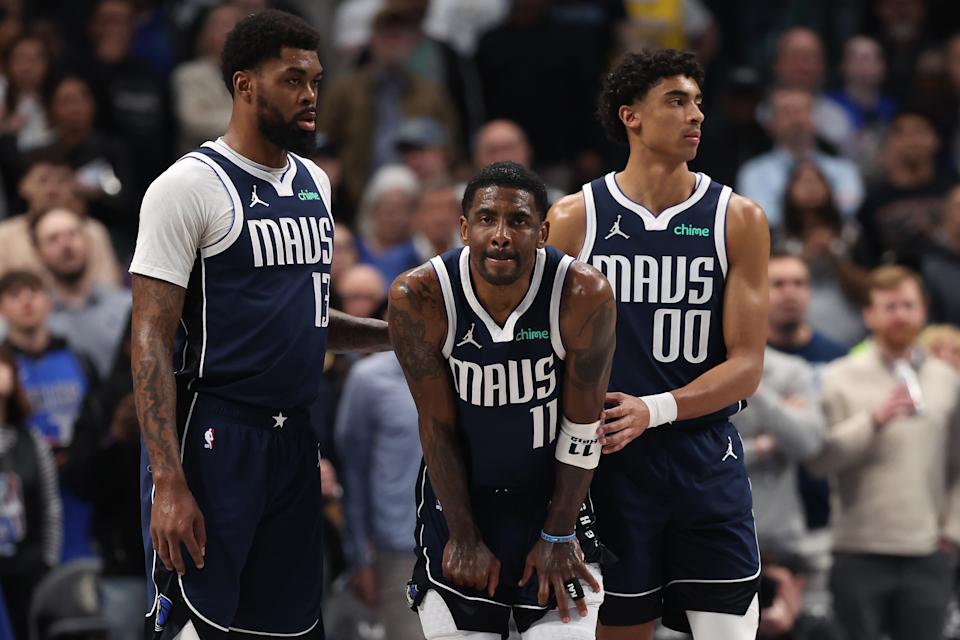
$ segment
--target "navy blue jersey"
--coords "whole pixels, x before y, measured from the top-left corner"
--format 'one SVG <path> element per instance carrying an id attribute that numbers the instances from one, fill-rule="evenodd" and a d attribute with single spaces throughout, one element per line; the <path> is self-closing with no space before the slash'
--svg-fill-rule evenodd
<path id="1" fill-rule="evenodd" d="M 565 352 L 559 330 L 559 309 L 564 280 L 572 258 L 552 248 L 538 250 L 530 286 L 527 293 L 501 328 L 482 307 L 474 291 L 469 266 L 469 248 L 454 249 L 431 260 L 441 282 L 449 328 L 442 352 L 449 364 L 458 405 L 458 423 L 465 436 L 470 483 L 473 488 L 506 488 L 547 489 L 552 486 L 555 469 L 554 448 L 561 403 L 561 392 Z"/>
<path id="2" fill-rule="evenodd" d="M 181 328 L 182 349 L 176 358 L 177 375 L 190 391 L 204 392 L 226 399 L 267 407 L 302 407 L 318 395 L 327 337 L 329 289 L 333 247 L 333 219 L 321 196 L 321 189 L 302 159 L 292 154 L 289 169 L 279 180 L 257 168 L 237 164 L 207 143 L 186 156 L 203 162 L 214 170 L 235 203 L 232 229 L 221 240 L 198 251 L 186 293 Z"/>
<path id="3" fill-rule="evenodd" d="M 627 197 L 617 185 L 614 172 L 583 186 L 587 229 L 579 259 L 596 267 L 608 278 L 618 303 L 617 342 L 609 390 L 640 396 L 678 389 L 727 359 L 722 322 L 725 279 L 728 265 L 725 232 L 726 212 L 732 190 L 699 173 L 694 193 L 685 201 L 656 215 Z M 739 403 L 697 421 L 710 421 L 731 415 L 739 409 Z"/>

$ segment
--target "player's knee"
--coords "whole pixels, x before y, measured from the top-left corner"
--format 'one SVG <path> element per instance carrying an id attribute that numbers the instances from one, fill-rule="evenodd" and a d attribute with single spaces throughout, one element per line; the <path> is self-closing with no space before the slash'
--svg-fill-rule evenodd
<path id="1" fill-rule="evenodd" d="M 694 640 L 755 640 L 759 622 L 759 608 L 758 597 L 755 595 L 746 613 L 741 616 L 729 614 L 687 610 L 687 615 L 693 634 Z"/>
<path id="2" fill-rule="evenodd" d="M 441 596 L 435 590 L 429 590 L 417 610 L 423 631 L 425 640 L 500 640 L 499 634 L 464 631 L 458 629 L 452 614 Z"/>

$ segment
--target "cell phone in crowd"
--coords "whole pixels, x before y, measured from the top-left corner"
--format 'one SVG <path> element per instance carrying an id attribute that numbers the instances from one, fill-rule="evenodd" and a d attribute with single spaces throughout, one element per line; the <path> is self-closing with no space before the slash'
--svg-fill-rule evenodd
<path id="1" fill-rule="evenodd" d="M 895 377 L 906 387 L 909 395 L 914 405 L 916 415 L 921 415 L 924 411 L 924 404 L 923 397 L 917 374 L 910 362 L 905 359 L 899 359 L 894 362 L 893 369 Z"/>

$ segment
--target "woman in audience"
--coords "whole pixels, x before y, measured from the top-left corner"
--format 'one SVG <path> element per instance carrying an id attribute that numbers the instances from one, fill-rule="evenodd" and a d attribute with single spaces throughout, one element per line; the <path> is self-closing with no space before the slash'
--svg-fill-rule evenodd
<path id="1" fill-rule="evenodd" d="M 851 346 L 863 337 L 864 329 L 860 311 L 860 302 L 863 295 L 866 272 L 854 263 L 850 254 L 856 231 L 852 226 L 845 225 L 836 207 L 830 186 L 820 169 L 813 162 L 801 162 L 795 168 L 789 180 L 785 193 L 783 228 L 779 232 L 780 238 L 787 250 L 804 258 L 810 264 L 812 293 L 809 314 L 810 324 L 835 340 Z"/>
<path id="2" fill-rule="evenodd" d="M 51 61 L 47 44 L 38 35 L 26 34 L 17 38 L 3 56 L 2 63 L 4 84 L 0 88 L 3 115 L 0 119 L 0 133 L 15 136 L 17 149 L 22 153 L 47 144 L 53 140 L 42 99 L 42 89 L 49 73 Z"/>

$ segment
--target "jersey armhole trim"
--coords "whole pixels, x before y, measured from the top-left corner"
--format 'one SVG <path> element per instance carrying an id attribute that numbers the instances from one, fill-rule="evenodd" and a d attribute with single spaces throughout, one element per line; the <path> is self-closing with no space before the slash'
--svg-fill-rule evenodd
<path id="1" fill-rule="evenodd" d="M 577 258 L 582 262 L 589 264 L 589 258 L 592 252 L 596 236 L 597 219 L 596 218 L 596 207 L 591 183 L 585 183 L 582 189 L 585 207 L 585 228 L 583 244 Z"/>
<path id="2" fill-rule="evenodd" d="M 442 349 L 442 355 L 446 358 L 451 357 L 454 341 L 457 321 L 456 308 L 454 302 L 452 285 L 449 274 L 443 261 L 440 256 L 436 256 L 429 261 L 437 274 L 443 296 L 447 319 L 447 334 Z"/>
<path id="3" fill-rule="evenodd" d="M 552 288 L 549 309 L 549 315 L 550 333 L 552 346 L 556 354 L 561 360 L 565 360 L 566 352 L 561 335 L 559 318 L 561 300 L 566 277 L 568 270 L 574 259 L 569 256 L 563 256 L 557 268 Z"/>
<path id="4" fill-rule="evenodd" d="M 233 220 L 229 231 L 221 238 L 209 245 L 200 248 L 201 256 L 205 258 L 215 256 L 227 250 L 239 238 L 243 224 L 243 206 L 236 188 L 225 172 L 216 162 L 204 155 L 196 152 L 185 155 L 184 159 L 194 159 L 204 163 L 212 169 L 225 188 L 233 204 Z"/>
<path id="5" fill-rule="evenodd" d="M 728 269 L 728 260 L 726 242 L 726 221 L 728 204 L 732 194 L 732 189 L 728 186 L 724 186 L 718 200 L 715 218 L 714 233 L 715 247 L 723 276 L 726 277 Z"/>

